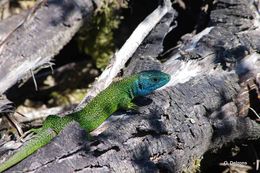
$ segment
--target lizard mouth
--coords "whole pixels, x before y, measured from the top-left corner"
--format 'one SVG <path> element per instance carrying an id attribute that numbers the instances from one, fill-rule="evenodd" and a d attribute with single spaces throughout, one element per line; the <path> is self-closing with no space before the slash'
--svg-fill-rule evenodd
<path id="1" fill-rule="evenodd" d="M 171 79 L 171 75 L 165 73 L 166 75 L 166 83 L 168 83 Z"/>
<path id="2" fill-rule="evenodd" d="M 171 75 L 170 75 L 166 73 L 162 73 L 164 74 L 161 78 L 161 83 L 160 81 L 161 85 L 162 86 L 168 83 L 171 79 Z"/>

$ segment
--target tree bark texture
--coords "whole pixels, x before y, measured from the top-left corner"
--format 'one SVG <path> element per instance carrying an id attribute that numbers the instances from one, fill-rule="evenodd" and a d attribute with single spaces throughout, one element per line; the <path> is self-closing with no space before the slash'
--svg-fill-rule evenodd
<path id="1" fill-rule="evenodd" d="M 82 25 L 84 20 L 90 20 L 90 18 L 93 13 L 94 7 L 93 1 L 83 0 L 72 1 L 66 0 L 51 0 L 47 1 L 45 0 L 40 3 L 25 16 L 27 17 L 20 21 L 16 19 L 23 19 L 20 17 L 14 16 L 15 20 L 7 19 L 3 25 L 9 25 L 12 30 L 7 31 L 3 30 L 1 34 L 2 41 L 0 49 L 0 84 L 1 86 L 0 93 L 3 93 L 18 81 L 32 75 L 31 73 L 38 68 L 41 68 L 47 65 L 51 66 L 51 60 L 70 40 Z M 17 25 L 9 24 L 16 21 L 19 21 Z"/>

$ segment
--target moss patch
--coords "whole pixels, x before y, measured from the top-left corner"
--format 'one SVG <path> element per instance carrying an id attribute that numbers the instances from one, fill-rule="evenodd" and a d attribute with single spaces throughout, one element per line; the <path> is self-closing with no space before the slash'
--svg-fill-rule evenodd
<path id="1" fill-rule="evenodd" d="M 79 34 L 78 41 L 80 50 L 88 54 L 92 57 L 96 64 L 97 68 L 104 69 L 107 65 L 113 54 L 115 50 L 114 37 L 113 31 L 118 28 L 120 22 L 122 18 L 118 13 L 120 8 L 127 8 L 127 1 L 121 0 L 104 0 L 101 5 L 97 9 L 93 17 L 91 24 L 82 28 Z"/>

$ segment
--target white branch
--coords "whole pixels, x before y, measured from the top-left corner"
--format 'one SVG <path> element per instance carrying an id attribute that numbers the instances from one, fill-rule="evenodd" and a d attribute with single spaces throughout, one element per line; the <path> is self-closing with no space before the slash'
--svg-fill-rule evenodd
<path id="1" fill-rule="evenodd" d="M 140 23 L 125 43 L 119 51 L 115 53 L 114 57 L 108 66 L 103 72 L 96 82 L 95 82 L 93 86 L 89 91 L 85 98 L 81 103 L 82 105 L 85 100 L 89 96 L 93 97 L 97 95 L 100 91 L 104 90 L 113 80 L 120 71 L 123 67 L 124 69 L 125 64 L 128 60 L 133 55 L 136 50 L 140 45 L 145 38 L 150 32 L 161 20 L 167 12 L 168 12 L 172 9 L 170 0 L 165 0 L 163 6 L 159 6 L 148 16 Z"/>

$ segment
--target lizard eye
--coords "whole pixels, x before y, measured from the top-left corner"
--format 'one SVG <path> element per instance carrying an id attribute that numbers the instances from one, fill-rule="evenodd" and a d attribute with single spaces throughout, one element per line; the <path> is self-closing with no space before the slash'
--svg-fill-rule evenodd
<path id="1" fill-rule="evenodd" d="M 158 79 L 156 78 L 151 79 L 155 82 L 158 82 Z"/>
<path id="2" fill-rule="evenodd" d="M 139 90 L 140 88 L 142 91 L 143 87 L 141 83 L 140 83 L 138 83 Z"/>

